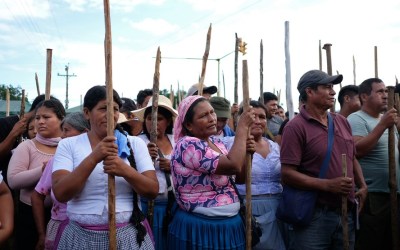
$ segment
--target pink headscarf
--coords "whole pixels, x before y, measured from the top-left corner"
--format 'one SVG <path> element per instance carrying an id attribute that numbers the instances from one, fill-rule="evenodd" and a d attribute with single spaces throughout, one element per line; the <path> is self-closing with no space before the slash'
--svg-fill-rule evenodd
<path id="1" fill-rule="evenodd" d="M 179 104 L 178 111 L 178 115 L 175 121 L 173 131 L 175 143 L 176 142 L 185 135 L 183 132 L 183 124 L 186 114 L 188 110 L 196 100 L 201 99 L 199 98 L 204 98 L 203 96 L 195 95 L 193 96 L 189 96 L 182 100 L 183 101 Z"/>

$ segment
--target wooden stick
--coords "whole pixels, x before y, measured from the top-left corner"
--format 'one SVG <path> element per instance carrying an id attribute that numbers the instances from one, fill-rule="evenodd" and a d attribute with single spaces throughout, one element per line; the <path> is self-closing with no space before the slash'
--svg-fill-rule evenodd
<path id="1" fill-rule="evenodd" d="M 8 87 L 6 90 L 6 116 L 8 117 L 10 114 L 10 91 Z"/>
<path id="2" fill-rule="evenodd" d="M 260 46 L 260 101 L 263 105 L 264 104 L 263 91 L 263 43 L 261 39 Z"/>
<path id="3" fill-rule="evenodd" d="M 319 70 L 323 71 L 322 70 L 322 53 L 321 44 L 321 40 L 319 40 Z"/>
<path id="4" fill-rule="evenodd" d="M 395 141 L 395 137 L 394 126 L 389 128 L 389 140 L 388 144 L 389 152 L 389 182 L 391 205 L 391 221 L 392 243 L 392 250 L 399 250 L 399 241 L 398 216 L 397 211 L 398 207 L 397 198 L 397 187 L 396 168 L 396 164 L 395 147 L 397 147 Z M 395 94 L 394 96 L 395 87 L 391 86 L 387 86 L 388 94 L 388 110 L 392 109 L 394 106 Z"/>
<path id="5" fill-rule="evenodd" d="M 378 55 L 377 46 L 374 46 L 374 64 L 375 74 L 375 78 L 378 78 Z"/>
<path id="6" fill-rule="evenodd" d="M 172 84 L 171 83 L 170 90 L 170 100 L 173 107 L 175 107 L 175 104 L 174 99 L 175 101 L 174 93 L 172 88 Z"/>
<path id="7" fill-rule="evenodd" d="M 224 91 L 224 98 L 226 98 L 226 90 L 225 92 L 226 88 L 224 75 L 224 71 L 222 70 L 223 85 Z"/>
<path id="8" fill-rule="evenodd" d="M 107 135 L 110 136 L 114 135 L 115 126 L 114 121 L 114 110 L 113 106 L 114 102 L 113 97 L 112 67 L 112 39 L 111 30 L 110 9 L 108 0 L 104 0 L 103 4 L 104 4 L 105 31 L 105 45 L 104 43 L 105 51 L 106 90 L 107 92 Z M 115 201 L 115 177 L 112 175 L 108 175 L 108 212 L 109 234 L 109 250 L 117 250 L 116 229 Z"/>
<path id="9" fill-rule="evenodd" d="M 235 54 L 234 73 L 234 104 L 235 104 L 239 105 L 238 100 L 238 50 L 241 38 L 238 38 L 237 33 L 235 33 Z M 236 129 L 238 121 L 238 115 L 236 112 L 233 117 L 233 126 L 235 132 L 236 130 Z"/>
<path id="10" fill-rule="evenodd" d="M 285 57 L 286 77 L 286 98 L 287 108 L 289 115 L 289 119 L 292 119 L 294 116 L 294 108 L 292 96 L 291 75 L 291 63 L 290 59 L 289 38 L 289 23 L 287 20 L 285 23 Z"/>
<path id="11" fill-rule="evenodd" d="M 50 99 L 50 95 L 51 91 L 50 92 L 51 84 L 52 66 L 52 49 L 47 49 L 47 53 L 46 70 L 46 82 L 45 95 L 45 99 L 48 100 Z"/>
<path id="12" fill-rule="evenodd" d="M 358 85 L 356 83 L 356 63 L 354 55 L 353 56 L 353 81 L 354 85 Z"/>
<path id="13" fill-rule="evenodd" d="M 206 48 L 203 56 L 202 67 L 201 75 L 199 83 L 199 87 L 198 94 L 199 95 L 201 96 L 203 93 L 203 88 L 205 76 L 206 70 L 206 66 L 208 59 L 210 49 L 211 33 L 212 28 L 212 24 L 210 24 L 207 35 L 206 46 Z"/>
<path id="14" fill-rule="evenodd" d="M 19 115 L 20 119 L 23 119 L 25 114 L 25 89 L 22 89 L 21 100 L 20 110 L 20 114 Z M 21 134 L 19 139 L 19 143 L 21 143 L 23 140 L 23 135 Z M 29 126 L 29 125 L 30 124 L 26 125 Z"/>
<path id="15" fill-rule="evenodd" d="M 331 52 L 331 48 L 332 44 L 326 43 L 328 44 L 324 44 L 323 49 L 327 50 L 326 51 L 327 63 L 327 71 L 328 75 L 332 76 L 332 63 Z M 330 108 L 330 112 L 335 112 L 335 105 L 334 105 Z"/>
<path id="16" fill-rule="evenodd" d="M 151 120 L 150 141 L 155 144 L 157 144 L 157 132 L 158 110 L 159 88 L 160 66 L 161 59 L 161 55 L 160 48 L 158 47 L 155 65 L 155 71 L 153 79 L 153 88 L 152 105 Z M 148 218 L 150 226 L 153 228 L 154 206 L 154 200 L 149 200 L 148 205 Z M 155 164 L 155 159 L 153 159 L 153 164 Z"/>
<path id="17" fill-rule="evenodd" d="M 37 95 L 39 96 L 40 94 L 40 90 L 38 76 L 36 72 L 35 73 L 35 79 L 37 91 Z"/>
<path id="18" fill-rule="evenodd" d="M 251 220 L 252 210 L 251 201 L 252 197 L 251 190 L 251 178 L 252 160 L 252 156 L 250 153 L 246 153 L 246 249 L 249 250 L 251 249 L 251 243 L 252 239 L 251 232 Z M 243 109 L 248 111 L 250 104 L 249 92 L 248 69 L 247 60 L 243 60 L 242 76 L 243 84 Z M 250 129 L 249 134 L 250 136 Z"/>
<path id="19" fill-rule="evenodd" d="M 331 48 L 332 44 L 326 43 L 328 44 L 324 44 L 323 49 L 327 50 L 326 51 L 327 63 L 327 71 L 328 75 L 332 75 L 332 65 L 331 52 Z"/>
<path id="20" fill-rule="evenodd" d="M 348 195 L 342 195 L 342 214 L 341 218 L 342 222 L 343 238 L 343 249 L 345 250 L 349 250 L 349 239 L 348 220 L 347 203 L 347 199 Z M 343 177 L 347 177 L 347 156 L 346 154 L 342 154 L 342 175 Z"/>

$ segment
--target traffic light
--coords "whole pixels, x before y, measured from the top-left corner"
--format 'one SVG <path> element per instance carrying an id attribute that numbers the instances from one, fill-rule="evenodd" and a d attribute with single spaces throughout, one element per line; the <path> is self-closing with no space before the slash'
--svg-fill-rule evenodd
<path id="1" fill-rule="evenodd" d="M 244 43 L 240 37 L 239 39 L 239 43 L 238 41 L 239 46 L 238 50 L 244 55 L 246 54 L 246 51 L 247 47 L 246 49 L 247 44 L 245 41 Z"/>

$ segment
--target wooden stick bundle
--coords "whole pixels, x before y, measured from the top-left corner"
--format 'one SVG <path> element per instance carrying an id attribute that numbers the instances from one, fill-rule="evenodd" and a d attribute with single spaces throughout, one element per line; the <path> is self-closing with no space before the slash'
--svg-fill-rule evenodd
<path id="1" fill-rule="evenodd" d="M 115 126 L 114 121 L 114 110 L 113 103 L 114 105 L 113 94 L 112 69 L 112 45 L 111 26 L 109 0 L 104 0 L 103 5 L 104 3 L 105 30 L 105 61 L 106 83 L 106 90 L 107 98 L 106 96 L 107 108 L 107 136 L 111 136 L 114 135 Z M 112 175 L 108 175 L 108 209 L 109 237 L 109 250 L 117 250 L 116 229 L 115 202 L 115 177 Z"/>
<path id="2" fill-rule="evenodd" d="M 200 97 L 203 93 L 203 88 L 205 76 L 206 70 L 206 66 L 208 59 L 210 48 L 211 32 L 212 28 L 212 24 L 210 24 L 207 35 L 206 46 L 206 48 L 203 56 L 202 67 L 201 75 L 199 83 L 199 86 L 198 95 L 200 95 Z"/>

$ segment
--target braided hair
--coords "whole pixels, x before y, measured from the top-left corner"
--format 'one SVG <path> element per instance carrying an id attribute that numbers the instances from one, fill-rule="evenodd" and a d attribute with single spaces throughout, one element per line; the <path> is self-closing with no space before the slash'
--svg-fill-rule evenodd
<path id="1" fill-rule="evenodd" d="M 139 246 L 140 247 L 147 233 L 146 229 L 142 224 L 142 223 L 145 219 L 145 217 L 138 205 L 138 195 L 134 189 L 132 189 L 133 191 L 133 205 L 134 207 L 130 221 L 134 226 L 137 230 L 137 235 L 136 239 Z M 127 140 L 127 145 L 130 151 L 130 155 L 127 158 L 130 164 L 130 166 L 137 170 L 137 169 L 132 148 L 129 140 Z M 127 132 L 123 130 L 123 128 L 118 124 L 117 123 L 116 129 L 120 132 L 126 136 L 127 136 Z"/>

